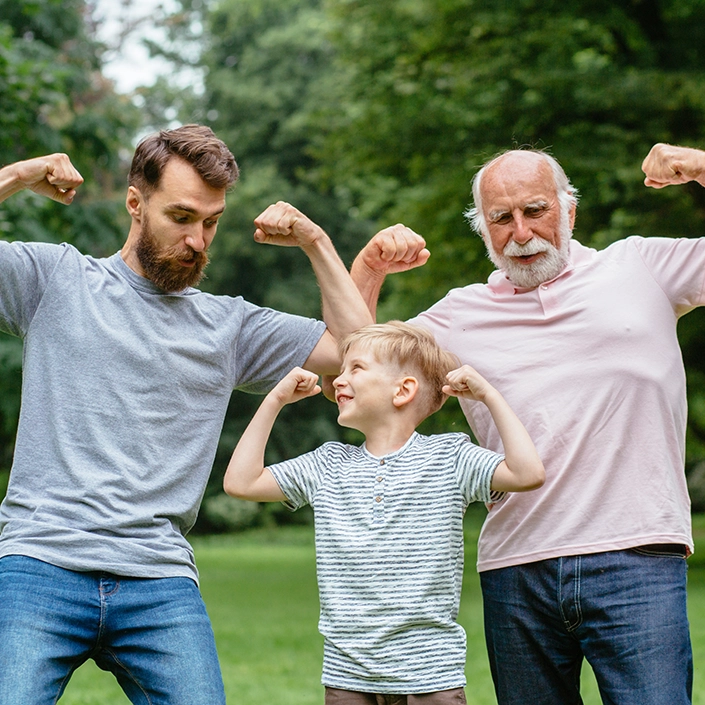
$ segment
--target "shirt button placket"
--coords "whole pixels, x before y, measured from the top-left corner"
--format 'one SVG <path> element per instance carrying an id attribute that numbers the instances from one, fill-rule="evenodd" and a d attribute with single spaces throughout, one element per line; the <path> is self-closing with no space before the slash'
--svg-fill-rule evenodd
<path id="1" fill-rule="evenodd" d="M 554 288 L 546 284 L 542 284 L 539 288 L 539 297 L 545 318 L 548 318 L 559 313 L 559 307 L 557 299 L 555 295 Z"/>
<path id="2" fill-rule="evenodd" d="M 373 511 L 373 523 L 380 524 L 384 522 L 384 489 L 383 485 L 384 481 L 384 475 L 380 472 L 375 479 Z M 385 460 L 380 458 L 379 465 L 381 467 L 385 465 Z"/>

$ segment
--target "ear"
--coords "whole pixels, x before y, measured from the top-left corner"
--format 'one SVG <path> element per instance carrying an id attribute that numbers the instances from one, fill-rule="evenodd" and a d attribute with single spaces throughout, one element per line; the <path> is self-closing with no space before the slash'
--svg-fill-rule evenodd
<path id="1" fill-rule="evenodd" d="M 144 198 L 140 191 L 133 186 L 129 186 L 128 189 L 126 199 L 126 208 L 131 217 L 140 222 L 143 212 L 144 204 Z"/>
<path id="2" fill-rule="evenodd" d="M 413 401 L 418 391 L 419 385 L 418 380 L 412 376 L 407 376 L 398 381 L 396 390 L 394 396 L 393 401 L 394 407 L 401 408 Z"/>
<path id="3" fill-rule="evenodd" d="M 569 213 L 569 220 L 570 230 L 572 231 L 574 227 L 576 215 L 577 206 L 576 203 L 572 203 Z"/>

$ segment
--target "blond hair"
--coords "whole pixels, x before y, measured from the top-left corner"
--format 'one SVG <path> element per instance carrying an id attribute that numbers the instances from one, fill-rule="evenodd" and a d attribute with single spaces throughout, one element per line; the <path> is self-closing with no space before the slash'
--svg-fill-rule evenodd
<path id="1" fill-rule="evenodd" d="M 371 324 L 356 331 L 344 338 L 339 345 L 340 355 L 342 359 L 353 346 L 360 346 L 370 351 L 379 362 L 395 364 L 404 373 L 414 375 L 419 381 L 419 408 L 421 416 L 419 422 L 441 408 L 447 397 L 442 391 L 448 372 L 459 367 L 459 361 L 454 355 L 440 348 L 429 331 L 421 327 L 400 321 L 390 321 L 382 324 Z"/>

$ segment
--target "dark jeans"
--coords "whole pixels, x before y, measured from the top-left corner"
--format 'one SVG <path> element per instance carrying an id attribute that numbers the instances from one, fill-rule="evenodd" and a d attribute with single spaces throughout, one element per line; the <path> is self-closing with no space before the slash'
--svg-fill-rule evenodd
<path id="1" fill-rule="evenodd" d="M 481 573 L 486 638 L 492 674 L 499 705 L 579 705 L 582 701 L 579 691 L 581 665 L 584 657 L 592 666 L 605 705 L 685 705 L 691 702 L 693 664 L 686 608 L 686 561 L 676 550 L 671 554 L 645 548 L 552 559 Z"/>

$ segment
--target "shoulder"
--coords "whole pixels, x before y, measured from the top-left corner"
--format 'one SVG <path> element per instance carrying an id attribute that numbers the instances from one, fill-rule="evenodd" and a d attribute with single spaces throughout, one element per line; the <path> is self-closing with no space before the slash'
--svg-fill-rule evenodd
<path id="1" fill-rule="evenodd" d="M 679 251 L 688 252 L 700 249 L 705 251 L 705 238 L 689 238 L 651 237 L 645 237 L 638 235 L 632 235 L 611 244 L 599 252 L 602 256 L 622 257 L 637 253 L 641 255 L 647 255 L 652 252 L 662 254 L 669 252 L 677 253 Z"/>
<path id="2" fill-rule="evenodd" d="M 451 289 L 444 297 L 408 321 L 412 323 L 424 326 L 437 335 L 443 330 L 452 327 L 453 320 L 459 315 L 465 314 L 476 309 L 479 303 L 492 295 L 488 284 L 475 283 Z"/>
<path id="3" fill-rule="evenodd" d="M 613 243 L 599 253 L 602 260 L 623 263 L 633 262 L 645 266 L 651 270 L 671 270 L 678 271 L 680 267 L 695 264 L 700 265 L 705 257 L 705 237 L 691 238 L 647 237 L 635 235 Z"/>
<path id="4" fill-rule="evenodd" d="M 36 242 L 8 241 L 0 240 L 0 251 L 2 255 L 1 261 L 5 264 L 18 263 L 23 263 L 45 271 L 54 267 L 61 261 L 68 263 L 81 263 L 87 261 L 86 257 L 79 252 L 74 246 L 64 243 L 60 244 Z"/>
<path id="5" fill-rule="evenodd" d="M 415 452 L 426 454 L 437 454 L 439 457 L 444 454 L 453 455 L 457 453 L 459 448 L 467 444 L 471 446 L 475 445 L 469 435 L 461 432 L 450 432 L 428 435 L 417 434 L 410 449 Z"/>
<path id="6" fill-rule="evenodd" d="M 343 463 L 350 459 L 356 459 L 363 455 L 363 451 L 360 447 L 336 441 L 328 441 L 310 451 L 284 462 L 285 463 L 310 462 L 329 464 L 338 463 Z"/>

